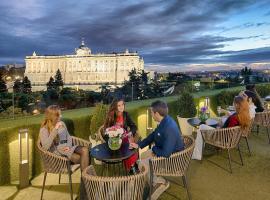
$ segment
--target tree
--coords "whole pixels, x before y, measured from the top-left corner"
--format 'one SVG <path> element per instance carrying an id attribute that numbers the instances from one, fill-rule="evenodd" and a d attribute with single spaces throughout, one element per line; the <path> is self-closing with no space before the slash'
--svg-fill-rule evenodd
<path id="1" fill-rule="evenodd" d="M 55 78 L 54 85 L 56 90 L 58 90 L 58 91 L 62 89 L 64 84 L 62 77 L 62 75 L 59 69 L 58 69 L 56 73 Z"/>
<path id="2" fill-rule="evenodd" d="M 110 87 L 109 83 L 104 83 L 106 84 L 102 84 L 100 88 L 101 90 L 101 94 L 102 100 L 104 104 L 108 104 L 110 102 L 110 98 L 109 98 L 111 86 Z"/>
<path id="3" fill-rule="evenodd" d="M 184 90 L 179 97 L 178 102 L 178 113 L 180 117 L 185 118 L 190 118 L 195 116 L 196 114 L 196 108 L 193 96 L 191 95 L 190 91 L 186 90 Z"/>
<path id="4" fill-rule="evenodd" d="M 77 96 L 78 96 L 73 90 L 72 88 L 63 88 L 63 90 L 61 90 L 59 100 L 60 105 L 68 109 L 71 109 L 76 107 L 77 100 Z"/>
<path id="5" fill-rule="evenodd" d="M 32 93 L 31 92 L 31 87 L 32 89 L 31 85 L 31 81 L 27 78 L 29 77 L 25 76 L 22 83 L 23 89 L 23 93 L 28 94 Z"/>
<path id="6" fill-rule="evenodd" d="M 13 86 L 13 92 L 16 93 L 22 93 L 23 91 L 23 84 L 20 80 L 16 79 Z"/>
<path id="7" fill-rule="evenodd" d="M 148 82 L 148 77 L 149 71 L 148 73 L 143 70 L 142 70 L 140 74 L 140 78 L 142 83 L 145 84 L 149 83 Z"/>
<path id="8" fill-rule="evenodd" d="M 53 77 L 50 77 L 49 82 L 47 82 L 46 86 L 47 84 L 47 90 L 55 89 L 54 82 L 54 81 Z"/>
<path id="9" fill-rule="evenodd" d="M 3 75 L 0 71 L 0 93 L 3 93 L 7 92 L 7 88 L 6 83 L 3 79 Z"/>
<path id="10" fill-rule="evenodd" d="M 244 78 L 244 84 L 248 84 L 250 82 L 249 77 L 251 74 L 252 76 L 252 72 L 251 68 L 248 68 L 246 67 L 241 70 L 241 74 Z"/>

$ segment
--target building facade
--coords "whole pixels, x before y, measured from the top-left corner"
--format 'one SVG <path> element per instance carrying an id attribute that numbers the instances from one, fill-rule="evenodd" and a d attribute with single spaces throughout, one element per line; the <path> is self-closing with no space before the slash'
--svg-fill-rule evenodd
<path id="1" fill-rule="evenodd" d="M 42 56 L 38 55 L 34 52 L 32 56 L 26 56 L 25 60 L 26 66 L 25 73 L 24 75 L 28 77 L 32 84 L 32 87 L 34 91 L 46 89 L 46 83 L 49 81 L 50 77 L 54 77 L 58 69 L 60 70 L 66 87 L 74 87 L 84 89 L 95 90 L 100 87 L 101 84 L 108 83 L 112 85 L 121 85 L 126 80 L 128 80 L 128 73 L 134 68 L 137 70 L 144 70 L 144 60 L 136 53 L 129 52 L 128 50 L 122 53 L 117 53 L 105 54 L 101 53 L 95 54 L 91 54 L 91 49 L 86 46 L 82 40 L 81 46 L 75 49 L 75 55 L 49 56 Z"/>

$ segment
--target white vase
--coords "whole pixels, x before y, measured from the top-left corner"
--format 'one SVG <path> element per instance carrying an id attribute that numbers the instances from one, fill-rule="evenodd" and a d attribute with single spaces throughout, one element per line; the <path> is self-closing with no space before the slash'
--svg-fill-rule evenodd
<path id="1" fill-rule="evenodd" d="M 191 118 L 183 118 L 179 116 L 177 116 L 179 127 L 180 125 L 180 128 L 182 135 L 192 135 L 193 129 L 193 127 L 186 121 Z"/>

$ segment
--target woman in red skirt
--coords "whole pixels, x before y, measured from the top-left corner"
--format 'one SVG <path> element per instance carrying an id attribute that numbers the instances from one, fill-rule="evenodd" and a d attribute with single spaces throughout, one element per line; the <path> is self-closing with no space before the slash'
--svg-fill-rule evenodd
<path id="1" fill-rule="evenodd" d="M 137 142 L 135 138 L 138 138 L 137 127 L 135 123 L 132 120 L 129 115 L 125 110 L 125 103 L 123 99 L 115 99 L 111 104 L 105 122 L 104 127 L 104 131 L 105 129 L 115 125 L 122 127 L 127 132 L 129 136 L 127 136 L 123 138 L 123 142 L 129 143 L 130 142 Z M 127 171 L 129 171 L 129 174 L 133 174 L 138 172 L 138 166 L 136 162 L 138 159 L 138 153 L 137 153 L 125 160 L 124 159 L 124 164 Z"/>

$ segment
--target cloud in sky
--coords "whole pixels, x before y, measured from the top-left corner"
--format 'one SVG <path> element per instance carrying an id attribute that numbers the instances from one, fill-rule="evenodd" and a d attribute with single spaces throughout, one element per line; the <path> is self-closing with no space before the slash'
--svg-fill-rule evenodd
<path id="1" fill-rule="evenodd" d="M 256 1 L 248 0 L 239 1 L 231 0 L 218 1 L 208 0 L 204 1 L 174 0 L 169 1 L 153 0 L 123 1 L 117 0 L 113 1 L 97 0 L 93 1 L 83 0 L 78 2 L 74 1 L 62 1 L 29 0 L 21 2 L 17 0 L 0 1 L 0 64 L 16 62 L 23 62 L 24 57 L 35 51 L 40 54 L 70 54 L 79 44 L 80 38 L 84 37 L 87 44 L 94 52 L 101 52 L 122 51 L 127 48 L 139 52 L 144 58 L 146 66 L 155 66 L 168 65 L 175 69 L 198 63 L 235 63 L 240 62 L 245 63 L 270 61 L 270 39 L 269 24 L 270 15 L 268 15 L 270 4 L 269 0 Z"/>

